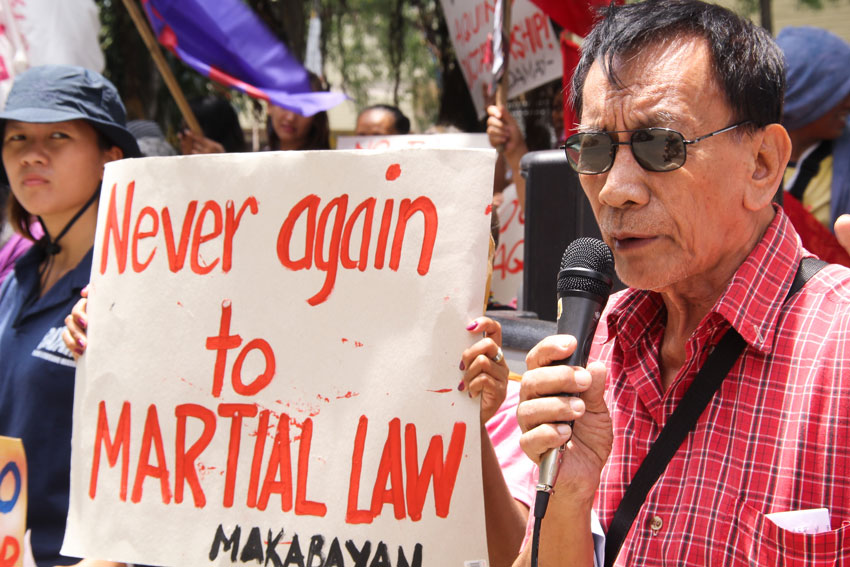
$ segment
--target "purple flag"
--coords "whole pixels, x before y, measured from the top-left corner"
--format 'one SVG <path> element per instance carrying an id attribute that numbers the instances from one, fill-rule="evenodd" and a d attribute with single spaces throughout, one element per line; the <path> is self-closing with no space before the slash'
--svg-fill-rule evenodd
<path id="1" fill-rule="evenodd" d="M 197 71 L 213 80 L 240 90 L 250 95 L 306 116 L 334 107 L 347 98 L 342 93 L 312 92 L 306 70 L 273 35 L 256 15 L 240 0 L 141 0 L 160 43 Z"/>

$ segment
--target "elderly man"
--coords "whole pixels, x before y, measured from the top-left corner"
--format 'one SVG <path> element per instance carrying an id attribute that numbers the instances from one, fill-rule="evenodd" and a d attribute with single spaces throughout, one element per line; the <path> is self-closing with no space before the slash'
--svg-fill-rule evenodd
<path id="1" fill-rule="evenodd" d="M 793 295 L 788 294 L 805 252 L 782 210 L 771 203 L 791 152 L 790 138 L 780 122 L 783 90 L 782 54 L 766 32 L 725 9 L 693 0 L 651 0 L 611 8 L 586 40 L 572 86 L 581 130 L 565 146 L 614 256 L 619 277 L 632 287 L 612 297 L 600 323 L 587 368 L 549 365 L 572 354 L 576 343 L 571 336 L 553 336 L 541 342 L 528 355 L 518 411 L 524 452 L 537 461 L 547 451 L 567 443 L 540 536 L 539 565 L 592 565 L 591 510 L 595 510 L 610 542 L 612 520 L 627 487 L 684 394 L 700 382 L 697 374 L 726 333 L 739 333 L 742 352 L 728 357 L 731 369 L 690 432 L 649 490 L 616 556 L 606 548 L 608 565 L 850 565 L 850 350 L 850 270 L 832 264 L 822 269 Z M 808 510 L 822 508 L 820 519 L 810 522 Z M 516 564 L 529 563 L 530 544 Z M 787 511 L 786 522 L 770 514 Z"/>

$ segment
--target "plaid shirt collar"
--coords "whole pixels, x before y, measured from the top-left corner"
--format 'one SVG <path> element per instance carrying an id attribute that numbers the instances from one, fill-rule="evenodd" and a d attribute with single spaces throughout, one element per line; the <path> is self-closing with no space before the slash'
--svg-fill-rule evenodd
<path id="1" fill-rule="evenodd" d="M 719 324 L 725 321 L 736 329 L 749 345 L 765 353 L 770 353 L 773 347 L 777 320 L 803 254 L 799 239 L 783 211 L 777 207 L 775 216 L 759 242 L 735 273 L 726 289 L 698 327 L 698 331 L 710 324 Z M 646 333 L 666 320 L 666 308 L 660 293 L 631 288 L 621 293 L 607 317 L 608 340 L 616 336 L 624 349 L 632 349 Z"/>

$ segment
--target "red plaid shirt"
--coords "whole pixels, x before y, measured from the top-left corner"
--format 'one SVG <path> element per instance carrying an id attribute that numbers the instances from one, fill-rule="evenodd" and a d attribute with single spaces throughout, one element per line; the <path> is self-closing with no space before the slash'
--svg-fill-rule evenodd
<path id="1" fill-rule="evenodd" d="M 735 274 L 730 285 L 687 342 L 687 361 L 668 390 L 662 391 L 659 359 L 667 311 L 658 293 L 629 290 L 611 298 L 607 325 L 600 325 L 591 358 L 605 361 L 610 373 L 606 398 L 614 422 L 614 445 L 597 494 L 596 510 L 606 531 L 627 486 L 661 430 L 708 355 L 730 325 L 735 327 L 748 344 L 712 401 L 649 494 L 618 556 L 617 566 L 725 566 L 850 566 L 850 309 L 850 269 L 829 264 L 787 303 L 783 304 L 803 252 L 787 217 L 780 210 L 757 246 Z M 814 535 L 784 531 L 764 516 L 768 513 L 823 508 L 829 509 L 832 531 Z"/>

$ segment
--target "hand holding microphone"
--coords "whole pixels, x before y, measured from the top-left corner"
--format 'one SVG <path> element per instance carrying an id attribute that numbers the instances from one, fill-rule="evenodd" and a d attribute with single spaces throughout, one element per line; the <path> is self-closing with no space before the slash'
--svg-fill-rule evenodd
<path id="1" fill-rule="evenodd" d="M 610 418 L 602 398 L 605 374 L 602 365 L 591 365 L 591 369 L 584 369 L 597 325 L 608 298 L 613 280 L 613 256 L 609 248 L 598 239 L 582 238 L 573 242 L 564 253 L 558 279 L 558 336 L 546 338 L 531 350 L 527 358 L 528 372 L 523 376 L 520 404 L 517 415 L 523 434 L 521 445 L 529 456 L 541 462 L 535 511 L 535 527 L 531 546 L 532 564 L 536 563 L 537 548 L 540 526 L 561 467 L 568 468 L 565 481 L 560 486 L 567 487 L 565 499 L 592 500 L 602 467 L 610 451 L 613 438 Z M 572 335 L 578 344 L 571 350 L 562 335 Z M 581 427 L 573 437 L 571 420 L 581 418 Z M 565 464 L 561 464 L 562 454 L 569 456 Z M 569 396 L 583 393 L 582 400 Z M 572 435 L 573 441 L 568 448 L 566 444 Z"/>
<path id="2" fill-rule="evenodd" d="M 605 306 L 613 284 L 614 264 L 612 252 L 602 241 L 592 238 L 579 238 L 571 243 L 563 255 L 557 285 L 558 314 L 557 321 L 558 335 L 572 335 L 577 341 L 576 348 L 572 355 L 563 360 L 550 362 L 550 364 L 585 367 L 596 328 Z M 560 454 L 564 449 L 563 444 L 559 450 L 551 449 L 546 453 L 541 461 L 537 490 L 551 491 L 554 486 L 560 462 Z"/>

